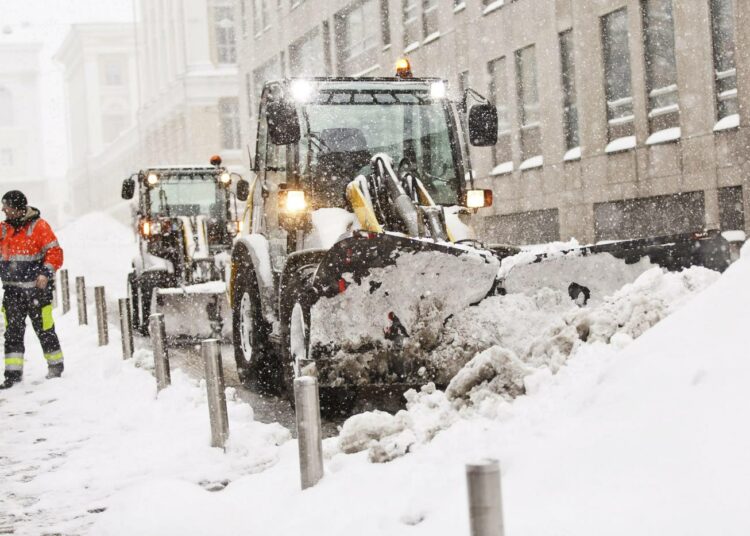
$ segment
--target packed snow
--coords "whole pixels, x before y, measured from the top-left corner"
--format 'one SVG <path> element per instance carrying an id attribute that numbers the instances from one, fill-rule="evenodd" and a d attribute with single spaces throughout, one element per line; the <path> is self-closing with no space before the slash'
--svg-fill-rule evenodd
<path id="1" fill-rule="evenodd" d="M 578 307 L 565 293 L 550 289 L 495 297 L 451 316 L 435 356 L 454 366 L 457 374 L 444 392 L 429 384 L 406 394 L 407 408 L 394 415 L 376 411 L 352 416 L 337 435 L 324 441 L 326 477 L 315 487 L 300 492 L 296 441 L 281 425 L 255 423 L 252 409 L 228 390 L 230 438 L 225 451 L 211 447 L 204 383 L 173 369 L 172 386 L 156 394 L 150 351 L 140 350 L 131 361 L 121 360 L 118 331 L 110 326 L 110 346 L 96 347 L 96 329 L 76 324 L 73 312 L 56 318 L 67 363 L 62 379 L 44 380 L 45 364 L 32 334 L 27 335 L 28 355 L 24 383 L 0 394 L 0 483 L 0 531 L 23 535 L 56 534 L 129 535 L 339 534 L 436 535 L 469 533 L 464 464 L 483 457 L 501 460 L 506 534 L 628 535 L 633 534 L 748 534 L 750 522 L 743 500 L 750 471 L 750 435 L 743 426 L 750 401 L 746 330 L 750 322 L 750 246 L 744 245 L 741 258 L 722 276 L 697 267 L 674 274 L 651 267 L 633 283 L 585 307 Z M 62 230 L 59 234 L 70 265 L 107 285 L 120 284 L 128 268 L 117 256 L 125 243 L 99 241 L 98 262 L 86 264 Z M 118 234 L 123 226 L 97 215 L 97 232 Z"/>

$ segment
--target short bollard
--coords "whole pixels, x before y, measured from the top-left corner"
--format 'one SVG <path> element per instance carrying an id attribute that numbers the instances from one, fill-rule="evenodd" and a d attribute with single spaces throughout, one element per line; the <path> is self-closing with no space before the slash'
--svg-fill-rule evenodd
<path id="1" fill-rule="evenodd" d="M 58 296 L 58 285 L 55 277 L 53 275 L 53 280 L 51 281 L 52 293 L 52 302 L 51 304 L 53 309 L 57 309 L 59 301 Z"/>
<path id="2" fill-rule="evenodd" d="M 63 314 L 67 313 L 70 309 L 70 297 L 69 286 L 68 271 L 64 269 L 60 271 L 60 284 L 61 288 L 62 310 Z"/>
<path id="3" fill-rule="evenodd" d="M 497 460 L 483 460 L 474 464 L 467 464 L 466 469 L 470 516 L 470 536 L 504 536 L 500 472 L 500 467 Z"/>
<path id="4" fill-rule="evenodd" d="M 157 385 L 157 392 L 167 387 L 171 384 L 170 368 L 167 351 L 164 317 L 162 313 L 151 314 L 149 320 L 149 330 L 152 344 Z"/>
<path id="5" fill-rule="evenodd" d="M 223 371 L 221 362 L 220 341 L 216 339 L 208 339 L 201 342 L 201 352 L 204 361 L 211 431 L 211 446 L 223 448 L 228 437 L 229 428 Z"/>
<path id="6" fill-rule="evenodd" d="M 87 316 L 87 306 L 86 299 L 85 280 L 83 276 L 78 276 L 76 279 L 76 285 L 77 301 L 78 315 L 79 325 L 88 325 Z"/>
<path id="7" fill-rule="evenodd" d="M 323 477 L 322 440 L 319 400 L 319 394 L 317 378 L 310 376 L 305 376 L 294 379 L 294 391 L 299 452 L 301 484 L 303 490 L 314 485 Z"/>
<path id="8" fill-rule="evenodd" d="M 122 345 L 123 359 L 128 359 L 132 357 L 133 353 L 133 342 L 132 323 L 130 313 L 130 302 L 129 298 L 122 298 L 118 300 L 120 319 L 120 326 L 122 337 Z"/>
<path id="9" fill-rule="evenodd" d="M 98 340 L 98 345 L 103 346 L 108 344 L 107 305 L 106 307 L 105 287 L 101 286 L 97 286 L 95 289 L 95 303 L 97 318 Z"/>

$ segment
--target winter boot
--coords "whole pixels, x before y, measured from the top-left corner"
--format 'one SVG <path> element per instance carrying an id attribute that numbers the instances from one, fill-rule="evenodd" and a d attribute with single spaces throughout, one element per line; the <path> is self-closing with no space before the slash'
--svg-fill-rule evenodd
<path id="1" fill-rule="evenodd" d="M 56 364 L 52 364 L 48 366 L 48 372 L 46 376 L 47 379 L 58 378 L 60 377 L 64 370 L 64 366 L 63 363 L 58 363 Z"/>
<path id="2" fill-rule="evenodd" d="M 22 371 L 5 371 L 5 377 L 4 382 L 0 384 L 0 389 L 7 389 L 11 387 L 22 380 Z"/>

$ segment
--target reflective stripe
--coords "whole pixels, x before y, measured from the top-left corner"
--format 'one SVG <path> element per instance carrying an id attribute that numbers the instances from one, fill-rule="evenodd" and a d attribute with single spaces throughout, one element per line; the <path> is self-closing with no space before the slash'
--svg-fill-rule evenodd
<path id="1" fill-rule="evenodd" d="M 4 361 L 5 361 L 5 368 L 6 372 L 9 371 L 21 371 L 23 368 L 24 361 L 23 357 L 18 358 L 14 357 L 6 357 Z"/>
<path id="2" fill-rule="evenodd" d="M 7 259 L 3 259 L 4 261 L 9 262 L 23 262 L 38 261 L 43 259 L 45 255 L 41 254 L 29 255 L 24 255 L 16 254 L 14 255 L 10 255 Z"/>
<path id="3" fill-rule="evenodd" d="M 42 323 L 42 327 L 43 331 L 48 331 L 54 326 L 54 322 L 52 314 L 52 306 L 53 305 L 49 304 L 42 307 L 41 311 Z"/>
<path id="4" fill-rule="evenodd" d="M 63 354 L 61 350 L 49 354 L 45 354 L 44 356 L 48 363 L 49 364 L 61 362 L 63 361 Z"/>
<path id="5" fill-rule="evenodd" d="M 5 307 L 3 306 L 1 310 L 3 317 L 4 326 L 7 330 L 8 321 L 7 323 L 7 316 Z"/>
<path id="6" fill-rule="evenodd" d="M 58 247 L 59 245 L 57 241 L 56 240 L 47 244 L 41 248 L 41 252 L 44 253 L 48 250 L 54 247 Z"/>
<path id="7" fill-rule="evenodd" d="M 49 269 L 52 274 L 56 273 L 54 272 L 56 271 L 54 266 L 48 263 L 46 263 L 45 262 L 44 267 Z"/>
<path id="8" fill-rule="evenodd" d="M 35 227 L 39 220 L 38 218 L 31 222 L 26 232 L 27 236 L 31 236 Z"/>
<path id="9" fill-rule="evenodd" d="M 24 355 L 24 353 L 20 352 L 7 352 L 5 356 L 7 358 L 19 358 L 23 359 Z"/>
<path id="10" fill-rule="evenodd" d="M 21 282 L 5 281 L 4 283 L 3 281 L 3 286 L 8 287 L 8 286 L 20 288 L 35 288 L 36 284 L 35 282 Z"/>

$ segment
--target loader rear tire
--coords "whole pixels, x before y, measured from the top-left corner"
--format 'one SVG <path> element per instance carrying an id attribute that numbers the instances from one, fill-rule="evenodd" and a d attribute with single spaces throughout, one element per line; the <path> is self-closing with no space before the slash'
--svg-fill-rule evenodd
<path id="1" fill-rule="evenodd" d="M 273 393 L 277 386 L 278 380 L 269 364 L 272 358 L 272 348 L 268 339 L 270 328 L 263 318 L 258 287 L 254 274 L 238 276 L 235 285 L 232 303 L 233 344 L 238 376 L 241 383 L 246 384 L 263 393 Z"/>

